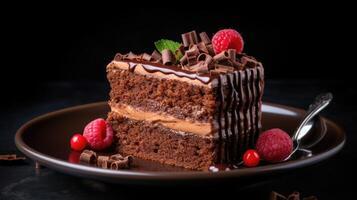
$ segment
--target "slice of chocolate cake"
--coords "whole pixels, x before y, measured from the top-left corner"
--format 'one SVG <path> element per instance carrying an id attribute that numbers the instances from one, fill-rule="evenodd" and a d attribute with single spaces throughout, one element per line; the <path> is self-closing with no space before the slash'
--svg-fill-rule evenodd
<path id="1" fill-rule="evenodd" d="M 209 39 L 205 33 L 200 33 L 201 43 L 194 31 L 182 35 L 184 44 L 175 51 L 167 49 L 162 50 L 160 55 L 156 50 L 152 55 L 146 54 L 137 55 L 130 53 L 125 55 L 117 54 L 114 59 L 107 67 L 107 75 L 111 88 L 109 105 L 111 109 L 107 119 L 116 133 L 117 152 L 123 154 L 156 161 L 167 164 L 198 170 L 208 170 L 209 166 L 219 163 L 235 163 L 239 161 L 245 149 L 252 147 L 261 127 L 261 100 L 264 84 L 264 71 L 262 65 L 254 58 L 230 49 L 215 55 Z"/>

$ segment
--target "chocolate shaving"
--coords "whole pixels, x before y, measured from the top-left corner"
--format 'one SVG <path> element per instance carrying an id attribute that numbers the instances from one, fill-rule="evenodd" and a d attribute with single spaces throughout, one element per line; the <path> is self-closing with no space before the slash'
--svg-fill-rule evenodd
<path id="1" fill-rule="evenodd" d="M 194 42 L 190 33 L 190 32 L 186 33 L 185 33 L 181 35 L 183 43 L 184 48 L 185 47 L 188 47 L 192 44 L 194 44 Z"/>
<path id="2" fill-rule="evenodd" d="M 213 59 L 216 63 L 217 62 L 224 60 L 228 60 L 229 59 L 229 55 L 227 51 L 223 51 L 213 57 Z"/>
<path id="3" fill-rule="evenodd" d="M 211 42 L 211 41 L 206 32 L 201 32 L 199 35 L 201 39 L 201 41 L 205 44 L 210 44 Z"/>
<path id="4" fill-rule="evenodd" d="M 300 200 L 300 193 L 298 192 L 294 192 L 288 196 L 287 200 Z"/>
<path id="5" fill-rule="evenodd" d="M 150 61 L 156 62 L 160 62 L 162 58 L 161 54 L 157 51 L 155 50 L 154 50 L 151 55 L 151 60 Z"/>
<path id="6" fill-rule="evenodd" d="M 80 161 L 85 163 L 88 164 L 95 164 L 97 160 L 97 156 L 95 152 L 90 150 L 84 150 L 80 155 L 80 159 L 79 159 Z"/>
<path id="7" fill-rule="evenodd" d="M 252 68 L 256 67 L 258 65 L 258 61 L 255 60 L 246 56 L 244 56 L 241 58 L 241 62 L 245 67 Z"/>
<path id="8" fill-rule="evenodd" d="M 199 74 L 205 74 L 209 72 L 208 66 L 209 65 L 203 62 L 200 62 L 195 65 L 190 67 L 190 70 L 198 73 Z"/>
<path id="9" fill-rule="evenodd" d="M 216 72 L 218 73 L 222 73 L 233 72 L 234 70 L 234 68 L 226 65 L 216 64 L 214 64 L 214 70 L 211 70 Z"/>
<path id="10" fill-rule="evenodd" d="M 190 66 L 195 65 L 197 63 L 197 59 L 196 56 L 191 56 L 187 57 L 187 64 Z"/>
<path id="11" fill-rule="evenodd" d="M 117 53 L 114 58 L 115 61 L 119 61 L 123 60 L 123 55 L 121 53 Z"/>
<path id="12" fill-rule="evenodd" d="M 207 48 L 205 43 L 201 42 L 197 44 L 198 49 L 202 52 L 209 54 L 209 52 Z"/>
<path id="13" fill-rule="evenodd" d="M 183 65 L 183 66 L 188 64 L 188 60 L 187 55 L 184 55 L 180 60 L 181 65 Z"/>
<path id="14" fill-rule="evenodd" d="M 146 53 L 145 53 L 143 54 L 142 55 L 142 60 L 146 61 L 150 61 L 152 56 Z"/>
<path id="15" fill-rule="evenodd" d="M 193 44 L 197 44 L 198 43 L 198 39 L 196 31 L 192 31 L 190 32 L 189 32 L 191 39 L 192 37 Z"/>
<path id="16" fill-rule="evenodd" d="M 131 163 L 132 165 L 132 160 L 133 160 L 132 156 L 128 156 L 124 157 L 119 154 L 118 154 L 110 156 L 112 157 L 109 158 L 112 159 L 112 162 L 110 166 L 112 170 L 113 169 L 115 170 L 122 169 L 126 169 L 130 168 Z"/>
<path id="17" fill-rule="evenodd" d="M 172 52 L 168 49 L 164 49 L 162 52 L 162 60 L 164 65 L 173 65 L 176 61 L 175 57 Z"/>
<path id="18" fill-rule="evenodd" d="M 193 45 L 185 52 L 185 56 L 186 54 L 188 58 L 192 56 L 196 56 L 195 57 L 199 55 L 199 50 L 197 46 L 198 45 Z"/>
<path id="19" fill-rule="evenodd" d="M 204 61 L 205 64 L 209 65 L 213 60 L 213 59 L 210 55 L 205 53 L 201 53 L 197 58 L 198 63 L 200 61 Z"/>
<path id="20" fill-rule="evenodd" d="M 212 44 L 208 44 L 210 45 L 206 45 L 206 47 L 208 51 L 208 53 L 212 56 L 216 55 L 215 54 Z"/>
<path id="21" fill-rule="evenodd" d="M 236 61 L 236 50 L 234 49 L 228 49 L 227 53 L 228 51 L 228 56 L 231 61 Z"/>
<path id="22" fill-rule="evenodd" d="M 110 167 L 110 163 L 111 163 L 109 159 L 109 156 L 98 156 L 97 162 L 97 166 L 102 168 L 106 169 Z"/>

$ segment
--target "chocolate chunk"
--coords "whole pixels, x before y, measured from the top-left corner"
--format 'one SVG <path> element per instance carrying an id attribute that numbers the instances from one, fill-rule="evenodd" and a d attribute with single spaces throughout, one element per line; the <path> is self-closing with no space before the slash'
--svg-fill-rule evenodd
<path id="1" fill-rule="evenodd" d="M 80 161 L 85 163 L 88 164 L 95 164 L 97 160 L 97 156 L 95 152 L 90 150 L 84 150 L 80 155 Z"/>
<path id="2" fill-rule="evenodd" d="M 123 60 L 123 55 L 121 53 L 117 53 L 114 58 L 115 61 L 119 61 Z"/>
<path id="3" fill-rule="evenodd" d="M 210 44 L 211 42 L 211 41 L 206 32 L 202 32 L 198 35 L 200 35 L 201 41 L 205 44 Z"/>
<path id="4" fill-rule="evenodd" d="M 272 191 L 270 195 L 270 200 L 285 200 L 288 199 L 284 196 L 276 192 Z"/>
<path id="5" fill-rule="evenodd" d="M 157 51 L 155 50 L 154 50 L 151 55 L 151 60 L 150 61 L 156 62 L 160 62 L 162 58 L 161 54 Z"/>
<path id="6" fill-rule="evenodd" d="M 162 60 L 164 65 L 171 65 L 175 64 L 176 61 L 175 57 L 172 52 L 168 49 L 164 49 L 162 52 Z"/>
<path id="7" fill-rule="evenodd" d="M 151 55 L 150 55 L 146 53 L 142 54 L 142 60 L 149 61 L 151 60 Z"/>
<path id="8" fill-rule="evenodd" d="M 288 196 L 287 200 L 300 200 L 300 193 L 298 192 L 294 192 Z"/>
<path id="9" fill-rule="evenodd" d="M 208 54 L 209 52 L 206 46 L 207 45 L 202 42 L 201 42 L 197 44 L 197 46 L 200 52 L 203 52 Z"/>

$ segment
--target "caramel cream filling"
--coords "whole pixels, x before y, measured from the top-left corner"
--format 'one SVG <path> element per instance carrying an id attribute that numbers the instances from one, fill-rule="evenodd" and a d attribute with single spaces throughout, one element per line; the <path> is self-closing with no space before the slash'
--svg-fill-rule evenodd
<path id="1" fill-rule="evenodd" d="M 207 84 L 203 83 L 200 81 L 196 79 L 192 79 L 185 77 L 181 77 L 177 76 L 174 74 L 165 74 L 161 72 L 150 72 L 146 71 L 142 65 L 143 64 L 138 63 L 135 68 L 135 72 L 136 74 L 145 75 L 156 77 L 162 79 L 171 79 L 180 81 L 187 82 L 194 85 L 197 85 L 205 87 L 213 87 L 217 85 L 218 83 L 218 81 L 217 80 L 213 80 Z M 112 68 L 115 69 L 128 70 L 129 68 L 129 64 L 128 62 L 120 61 L 112 61 L 107 67 L 108 69 Z"/>
<path id="2" fill-rule="evenodd" d="M 203 136 L 207 136 L 212 134 L 213 126 L 209 123 L 195 122 L 186 120 L 178 119 L 172 116 L 159 113 L 144 111 L 132 107 L 128 105 L 118 104 L 114 105 L 110 104 L 111 108 L 111 111 L 130 119 L 160 124 L 161 125 L 174 130 L 179 131 L 187 132 Z"/>

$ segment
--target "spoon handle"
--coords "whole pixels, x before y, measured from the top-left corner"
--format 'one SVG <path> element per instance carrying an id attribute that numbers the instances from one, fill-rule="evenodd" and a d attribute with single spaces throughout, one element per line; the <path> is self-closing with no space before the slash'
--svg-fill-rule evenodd
<path id="1" fill-rule="evenodd" d="M 333 98 L 333 95 L 330 93 L 323 93 L 325 94 L 321 94 L 316 97 L 314 102 L 310 105 L 303 119 L 303 120 L 299 126 L 296 130 L 292 138 L 294 142 L 295 141 L 299 144 L 298 137 L 303 127 L 314 117 L 319 113 L 330 103 Z"/>

